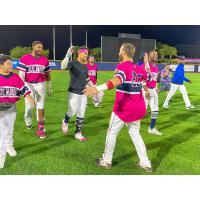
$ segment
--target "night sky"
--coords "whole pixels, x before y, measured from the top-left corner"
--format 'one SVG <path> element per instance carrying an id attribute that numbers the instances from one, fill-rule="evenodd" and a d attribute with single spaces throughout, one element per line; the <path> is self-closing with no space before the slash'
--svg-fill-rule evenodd
<path id="1" fill-rule="evenodd" d="M 142 26 L 134 25 L 95 25 L 89 26 L 83 25 L 77 26 L 73 26 L 73 45 L 85 45 L 85 31 L 87 28 L 88 34 L 88 46 L 91 48 L 96 47 L 100 47 L 101 35 L 106 36 L 116 36 L 120 33 L 130 33 L 141 34 L 142 38 L 156 39 L 158 43 L 159 42 L 166 43 L 173 45 L 180 44 L 200 44 L 200 26 L 168 26 L 156 25 L 150 26 L 140 25 Z M 33 40 L 41 40 L 44 44 L 45 48 L 50 49 L 50 58 L 52 58 L 52 26 L 47 25 L 33 26 L 28 25 L 26 26 L 18 26 L 20 25 L 12 26 L 0 26 L 0 36 L 1 40 L 0 45 L 0 53 L 8 53 L 10 49 L 18 45 L 25 46 L 30 46 Z M 69 25 L 64 26 L 58 25 L 54 27 L 56 27 L 56 59 L 62 59 L 65 54 L 68 47 L 70 43 L 69 30 Z"/>

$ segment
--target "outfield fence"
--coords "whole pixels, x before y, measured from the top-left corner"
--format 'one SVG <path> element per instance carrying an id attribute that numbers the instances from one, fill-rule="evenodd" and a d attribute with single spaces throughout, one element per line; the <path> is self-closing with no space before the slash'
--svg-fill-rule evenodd
<path id="1" fill-rule="evenodd" d="M 116 66 L 119 63 L 103 62 L 97 62 L 98 66 L 98 70 L 101 71 L 114 71 Z M 195 64 L 188 64 L 186 65 L 185 66 L 185 71 L 188 72 L 200 72 L 200 66 Z M 50 60 L 49 63 L 52 69 L 55 70 L 61 70 L 61 61 L 57 60 Z M 15 69 L 17 67 L 19 60 L 15 60 L 11 61 L 13 62 L 13 68 Z M 159 70 L 162 70 L 164 66 L 164 64 L 158 64 Z M 173 70 L 174 71 L 176 69 L 177 65 L 170 65 L 170 66 Z"/>

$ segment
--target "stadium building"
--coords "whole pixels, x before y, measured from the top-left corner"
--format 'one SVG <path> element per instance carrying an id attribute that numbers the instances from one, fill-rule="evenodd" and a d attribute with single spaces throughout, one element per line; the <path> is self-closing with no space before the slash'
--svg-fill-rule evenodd
<path id="1" fill-rule="evenodd" d="M 146 52 L 148 51 L 156 48 L 156 40 L 154 39 L 147 39 L 141 38 L 141 35 L 139 34 L 132 34 L 120 33 L 119 32 L 118 37 L 104 36 L 101 37 L 101 48 L 102 62 L 117 62 L 119 57 L 118 52 L 119 54 L 119 49 L 123 43 L 128 42 L 128 43 L 132 43 L 134 44 L 136 48 L 136 52 L 134 58 L 134 60 L 137 62 L 139 60 L 141 53 Z"/>

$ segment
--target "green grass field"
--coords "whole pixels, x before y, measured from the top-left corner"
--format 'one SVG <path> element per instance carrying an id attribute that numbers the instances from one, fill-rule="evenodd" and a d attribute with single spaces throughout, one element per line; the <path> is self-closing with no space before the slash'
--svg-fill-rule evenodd
<path id="1" fill-rule="evenodd" d="M 122 129 L 117 140 L 113 161 L 113 168 L 109 170 L 103 169 L 95 165 L 95 159 L 101 156 L 104 150 L 106 134 L 115 96 L 115 92 L 106 92 L 103 101 L 101 108 L 94 108 L 90 98 L 86 113 L 84 131 L 89 139 L 86 143 L 82 143 L 74 139 L 75 118 L 72 119 L 69 126 L 70 130 L 68 136 L 63 136 L 60 127 L 63 117 L 67 109 L 67 90 L 69 78 L 68 73 L 59 71 L 52 71 L 53 92 L 53 97 L 47 97 L 46 104 L 46 123 L 47 139 L 41 140 L 35 136 L 36 126 L 35 114 L 34 117 L 34 126 L 32 131 L 27 131 L 23 120 L 24 108 L 24 100 L 22 99 L 18 104 L 18 114 L 15 126 L 14 141 L 14 145 L 18 153 L 17 157 L 13 158 L 7 156 L 6 161 L 5 168 L 0 170 L 0 174 L 5 175 L 23 174 L 24 175 L 40 174 L 44 175 L 53 174 L 57 175 L 74 174 L 94 175 L 92 174 L 130 175 L 134 174 L 141 175 L 148 174 L 134 165 L 138 160 L 135 149 L 129 136 L 126 127 Z M 193 80 L 193 84 L 186 84 L 187 89 L 192 103 L 196 108 L 191 111 L 186 110 L 181 94 L 178 91 L 171 104 L 171 109 L 165 110 L 161 107 L 166 94 L 164 93 L 159 94 L 159 101 L 160 109 L 157 126 L 164 136 L 153 136 L 148 134 L 147 131 L 150 121 L 150 115 L 148 114 L 141 124 L 141 133 L 147 147 L 148 154 L 153 166 L 155 175 L 174 174 L 200 174 L 200 98 L 199 94 L 200 84 L 200 74 L 187 74 L 187 76 Z M 113 76 L 113 72 L 99 72 L 99 84 L 105 81 Z"/>

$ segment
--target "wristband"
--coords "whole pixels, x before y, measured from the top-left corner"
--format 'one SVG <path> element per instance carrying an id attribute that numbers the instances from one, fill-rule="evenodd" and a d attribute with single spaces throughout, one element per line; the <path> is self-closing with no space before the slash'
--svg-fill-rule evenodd
<path id="1" fill-rule="evenodd" d="M 108 90 L 108 88 L 107 84 L 103 84 L 96 87 L 96 88 L 98 92 Z"/>
<path id="2" fill-rule="evenodd" d="M 107 84 L 108 90 L 110 90 L 114 88 L 114 83 L 113 85 L 112 81 L 107 81 L 106 86 Z"/>

